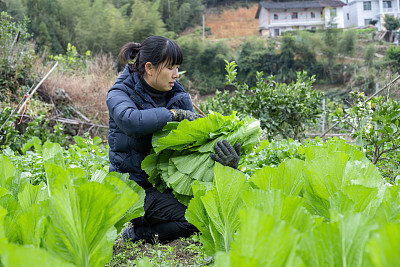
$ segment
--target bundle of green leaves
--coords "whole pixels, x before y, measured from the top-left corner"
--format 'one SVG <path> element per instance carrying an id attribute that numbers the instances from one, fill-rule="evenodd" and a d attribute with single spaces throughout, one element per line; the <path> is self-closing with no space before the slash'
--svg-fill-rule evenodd
<path id="1" fill-rule="evenodd" d="M 212 184 L 214 176 L 214 172 L 213 168 L 215 163 L 209 155 L 214 152 L 214 148 L 218 141 L 227 140 L 233 145 L 241 143 L 241 151 L 242 155 L 249 153 L 259 141 L 261 133 L 260 123 L 255 119 L 248 117 L 241 121 L 237 116 L 235 112 L 228 116 L 224 116 L 218 113 L 211 112 L 209 116 L 192 121 L 185 120 L 181 122 L 170 122 L 160 131 L 154 134 L 152 140 L 153 150 L 151 154 L 145 158 L 142 164 L 142 168 L 149 176 L 149 180 L 159 191 L 163 191 L 167 188 L 172 189 L 175 195 L 180 202 L 187 205 L 193 195 L 191 186 L 194 181 L 199 181 L 207 186 Z"/>

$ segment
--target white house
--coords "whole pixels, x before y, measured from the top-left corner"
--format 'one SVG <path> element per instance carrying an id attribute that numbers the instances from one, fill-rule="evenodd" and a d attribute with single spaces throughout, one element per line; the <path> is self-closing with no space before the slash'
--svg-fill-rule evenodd
<path id="1" fill-rule="evenodd" d="M 343 0 L 348 5 L 344 7 L 344 19 L 345 27 L 356 27 L 365 26 L 369 25 L 372 20 L 378 20 L 376 25 L 379 30 L 383 29 L 382 28 L 384 23 L 384 15 L 398 16 L 400 15 L 399 6 L 399 0 Z"/>
<path id="2" fill-rule="evenodd" d="M 282 31 L 302 29 L 315 29 L 318 27 L 325 27 L 329 25 L 335 27 L 342 28 L 345 26 L 344 19 L 343 8 L 346 4 L 339 0 L 320 0 L 318 1 L 305 1 L 283 2 L 260 2 L 256 15 L 259 20 L 259 27 L 261 35 L 272 36 L 281 35 Z"/>

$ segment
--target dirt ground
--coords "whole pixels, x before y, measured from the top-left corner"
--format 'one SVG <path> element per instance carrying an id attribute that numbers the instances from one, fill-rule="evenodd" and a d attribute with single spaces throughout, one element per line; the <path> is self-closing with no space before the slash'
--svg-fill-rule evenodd
<path id="1" fill-rule="evenodd" d="M 217 38 L 230 38 L 251 36 L 255 35 L 259 35 L 259 20 L 255 18 L 256 12 L 257 12 L 258 4 L 249 4 L 248 7 L 242 7 L 227 9 L 209 9 L 206 15 L 205 22 L 206 26 L 210 27 L 213 35 Z"/>

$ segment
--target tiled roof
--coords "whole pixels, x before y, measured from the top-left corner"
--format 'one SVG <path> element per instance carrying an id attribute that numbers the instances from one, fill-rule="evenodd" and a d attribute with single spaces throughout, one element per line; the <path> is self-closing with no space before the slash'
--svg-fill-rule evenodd
<path id="1" fill-rule="evenodd" d="M 309 8 L 313 8 L 334 7 L 341 7 L 345 5 L 342 1 L 338 0 L 316 0 L 314 1 L 301 1 L 281 2 L 263 1 L 259 3 L 259 6 L 257 10 L 255 18 L 258 19 L 262 7 L 266 9 L 290 9 Z"/>
<path id="2" fill-rule="evenodd" d="M 338 0 L 319 0 L 315 1 L 303 1 L 281 2 L 264 2 L 266 1 L 260 2 L 261 6 L 267 9 L 288 9 L 309 8 L 330 7 L 341 7 L 345 5 L 342 1 Z"/>

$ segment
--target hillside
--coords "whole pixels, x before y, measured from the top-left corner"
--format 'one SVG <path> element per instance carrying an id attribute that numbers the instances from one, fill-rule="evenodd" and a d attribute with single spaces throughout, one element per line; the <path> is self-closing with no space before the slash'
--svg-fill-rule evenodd
<path id="1" fill-rule="evenodd" d="M 225 8 L 223 9 L 219 8 L 215 8 L 207 9 L 206 14 L 206 26 L 210 27 L 213 35 L 217 38 L 224 38 L 243 37 L 255 35 L 258 35 L 259 25 L 258 19 L 255 19 L 255 15 L 259 4 L 253 4 L 246 7 Z"/>

